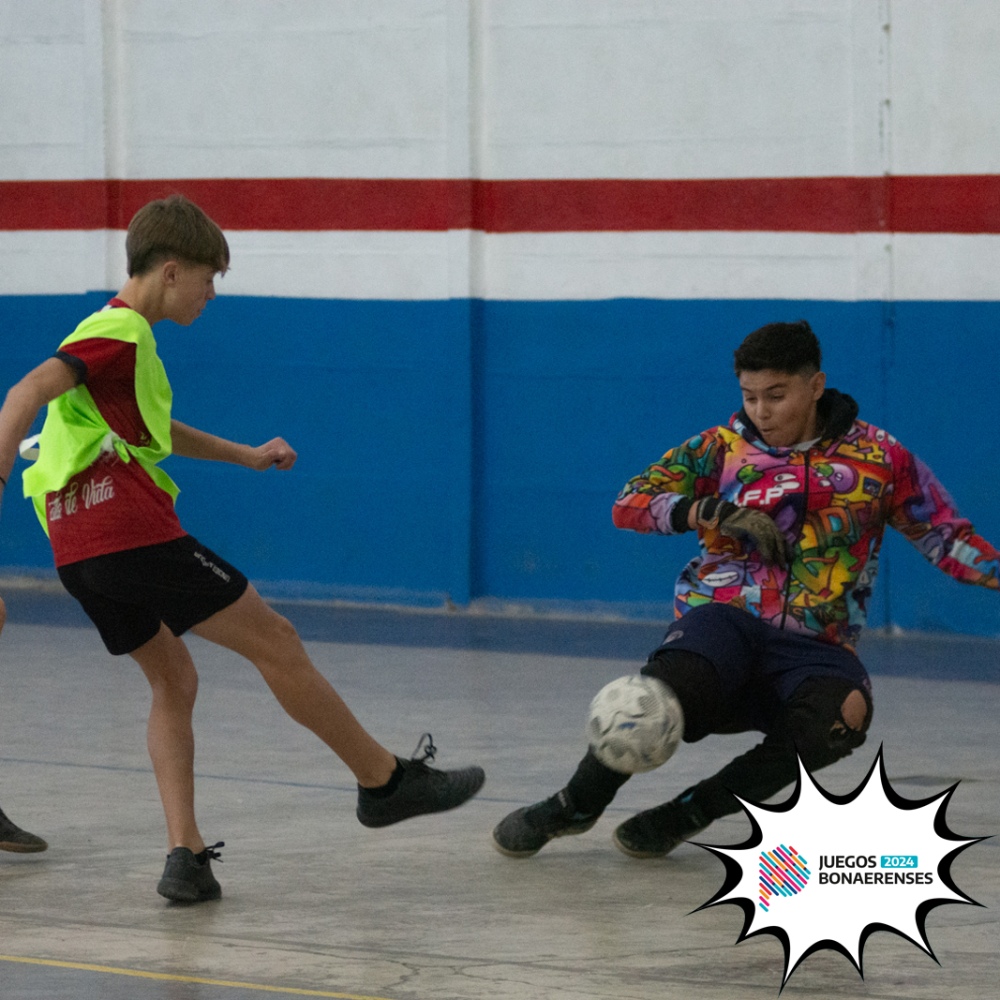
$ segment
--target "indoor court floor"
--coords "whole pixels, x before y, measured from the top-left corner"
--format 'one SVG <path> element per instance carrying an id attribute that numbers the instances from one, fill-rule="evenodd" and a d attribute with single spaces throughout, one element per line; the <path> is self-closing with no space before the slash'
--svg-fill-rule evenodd
<path id="1" fill-rule="evenodd" d="M 684 745 L 664 768 L 632 780 L 590 834 L 555 841 L 530 860 L 511 860 L 492 849 L 490 830 L 506 813 L 561 788 L 583 750 L 583 721 L 590 698 L 608 679 L 637 670 L 660 636 L 662 625 L 290 604 L 279 606 L 299 627 L 317 664 L 377 738 L 406 757 L 425 730 L 433 733 L 440 767 L 481 763 L 488 777 L 480 796 L 459 810 L 371 832 L 357 824 L 351 776 L 323 745 L 284 716 L 251 665 L 198 639 L 189 640 L 203 679 L 196 714 L 199 819 L 206 838 L 227 842 L 216 868 L 224 899 L 191 907 L 167 903 L 154 892 L 166 852 L 161 812 L 145 747 L 146 683 L 129 658 L 110 658 L 69 600 L 43 590 L 6 588 L 9 622 L 0 644 L 0 804 L 13 820 L 48 839 L 49 851 L 35 855 L 0 854 L 0 1000 L 248 1000 L 296 996 L 413 1000 L 745 1000 L 778 996 L 784 957 L 778 939 L 764 934 L 737 944 L 744 914 L 732 904 L 697 911 L 724 883 L 722 862 L 699 846 L 687 844 L 665 859 L 638 862 L 619 853 L 609 839 L 616 824 L 637 810 L 665 800 L 755 742 L 752 733 Z M 873 676 L 876 708 L 868 742 L 850 758 L 817 774 L 820 786 L 847 793 L 866 775 L 882 743 L 889 780 L 903 797 L 922 800 L 960 782 L 947 808 L 948 826 L 965 837 L 994 835 L 962 852 L 951 869 L 956 885 L 982 905 L 944 905 L 931 910 L 925 931 L 938 961 L 895 933 L 876 932 L 864 946 L 864 980 L 843 955 L 828 949 L 807 957 L 784 986 L 785 996 L 993 1000 L 1000 975 L 1000 766 L 996 749 L 1000 699 L 1000 642 L 972 639 L 869 636 L 861 651 Z M 704 843 L 732 845 L 747 839 L 750 822 L 742 815 L 718 822 L 699 836 Z"/>

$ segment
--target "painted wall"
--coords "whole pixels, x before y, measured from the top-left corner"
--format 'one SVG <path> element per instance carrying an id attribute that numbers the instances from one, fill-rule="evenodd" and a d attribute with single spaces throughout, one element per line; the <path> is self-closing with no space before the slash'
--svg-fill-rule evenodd
<path id="1" fill-rule="evenodd" d="M 184 524 L 276 593 L 434 604 L 487 599 L 534 606 L 611 607 L 635 614 L 663 614 L 692 540 L 633 536 L 611 528 L 610 505 L 622 482 L 690 433 L 726 419 L 738 405 L 730 352 L 749 330 L 773 319 L 809 318 L 824 343 L 830 379 L 933 466 L 969 517 L 995 541 L 1000 474 L 992 456 L 1000 286 L 1000 122 L 994 113 L 1000 10 L 992 0 L 947 5 L 931 0 L 301 0 L 295 4 L 226 0 L 0 0 L 0 338 L 5 386 L 49 354 L 64 334 L 123 280 L 122 228 L 142 202 L 177 189 L 197 199 L 229 231 L 234 266 L 196 326 L 157 328 L 181 420 L 245 441 L 285 435 L 302 455 L 292 473 L 264 475 L 170 459 Z M 997 595 L 958 586 L 896 539 L 889 540 L 873 623 L 1000 636 Z M 0 567 L 44 571 L 51 559 L 27 505 L 8 495 L 0 528 Z"/>

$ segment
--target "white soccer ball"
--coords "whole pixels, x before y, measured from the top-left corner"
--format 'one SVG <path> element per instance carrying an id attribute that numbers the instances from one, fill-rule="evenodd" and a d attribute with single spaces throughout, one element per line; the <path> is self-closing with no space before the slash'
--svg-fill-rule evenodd
<path id="1" fill-rule="evenodd" d="M 672 689 L 660 680 L 642 675 L 628 675 L 613 681 L 600 690 L 591 703 L 587 731 L 589 744 L 597 759 L 613 770 L 626 774 L 646 772 L 661 766 L 673 755 L 683 735 L 683 710 Z"/>

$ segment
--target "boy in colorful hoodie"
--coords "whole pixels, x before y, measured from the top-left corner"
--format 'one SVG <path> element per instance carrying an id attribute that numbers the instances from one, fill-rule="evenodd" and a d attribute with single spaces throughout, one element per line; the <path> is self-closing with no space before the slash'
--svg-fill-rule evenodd
<path id="1" fill-rule="evenodd" d="M 151 328 L 164 318 L 188 326 L 215 296 L 214 278 L 229 268 L 229 247 L 220 229 L 199 207 L 178 195 L 146 205 L 133 217 L 125 240 L 129 279 L 105 308 L 83 321 L 54 354 L 10 389 L 0 415 L 0 488 L 5 487 L 20 443 L 42 406 L 49 404 L 36 462 L 24 474 L 24 493 L 31 497 L 51 543 L 59 578 L 96 625 L 110 654 L 132 656 L 153 688 L 147 741 L 166 819 L 169 854 L 157 892 L 173 901 L 196 902 L 219 898 L 221 891 L 209 865 L 221 843 L 207 848 L 195 820 L 192 715 L 198 684 L 197 671 L 181 635 L 189 631 L 240 654 L 254 663 L 286 712 L 327 744 L 351 770 L 358 783 L 357 819 L 374 828 L 458 806 L 477 792 L 485 779 L 480 767 L 441 772 L 426 765 L 435 750 L 429 739 L 419 760 L 400 760 L 367 732 L 310 660 L 292 624 L 268 607 L 241 572 L 184 531 L 173 508 L 178 489 L 157 463 L 170 454 L 232 463 L 259 471 L 291 469 L 297 453 L 280 437 L 255 447 L 222 439 L 179 422 L 171 414 L 172 395 Z"/>
<path id="2" fill-rule="evenodd" d="M 897 528 L 935 565 L 959 581 L 1000 590 L 1000 554 L 957 513 L 951 498 L 926 466 L 888 433 L 858 419 L 854 399 L 826 387 L 819 344 L 807 322 L 770 324 L 750 334 L 734 354 L 744 406 L 726 427 L 716 426 L 687 440 L 626 484 L 612 509 L 616 527 L 668 535 L 697 530 L 702 553 L 683 568 L 675 588 L 675 620 L 641 672 L 668 684 L 682 706 L 684 742 L 695 742 L 712 733 L 763 732 L 762 742 L 667 803 L 640 813 L 618 826 L 612 839 L 625 854 L 640 858 L 661 857 L 714 821 L 741 808 L 733 793 L 755 803 L 776 794 L 797 777 L 796 750 L 809 773 L 846 756 L 863 743 L 872 715 L 871 682 L 855 651 L 877 571 L 879 551 L 886 526 Z M 549 799 L 510 813 L 493 831 L 499 851 L 513 857 L 530 857 L 554 837 L 590 830 L 629 775 L 608 768 L 589 749 L 567 786 Z"/>

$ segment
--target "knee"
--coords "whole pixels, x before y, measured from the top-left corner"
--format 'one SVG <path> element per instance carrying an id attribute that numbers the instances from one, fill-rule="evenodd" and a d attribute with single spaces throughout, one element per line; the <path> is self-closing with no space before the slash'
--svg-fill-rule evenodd
<path id="1" fill-rule="evenodd" d="M 162 627 L 158 635 L 130 655 L 140 666 L 152 690 L 154 698 L 164 698 L 177 703 L 193 705 L 198 691 L 198 674 L 187 648 L 181 640 L 171 634 L 166 628 Z"/>
<path id="2" fill-rule="evenodd" d="M 243 637 L 247 640 L 245 648 L 238 650 L 264 672 L 275 669 L 286 671 L 300 658 L 302 643 L 295 626 L 286 618 L 266 605 L 262 604 L 262 612 L 255 618 L 251 630 Z"/>
<path id="3" fill-rule="evenodd" d="M 797 689 L 787 708 L 786 722 L 788 735 L 794 743 L 807 768 L 821 767 L 847 756 L 864 743 L 871 720 L 873 707 L 869 694 L 864 689 L 834 678 L 817 678 L 806 682 Z"/>
<path id="4" fill-rule="evenodd" d="M 854 688 L 846 696 L 840 705 L 839 718 L 833 722 L 832 732 L 840 738 L 851 738 L 859 734 L 862 742 L 870 724 L 872 711 L 869 697 L 859 688 Z"/>
<path id="5" fill-rule="evenodd" d="M 161 670 L 146 670 L 145 672 L 155 698 L 164 699 L 176 705 L 193 707 L 198 693 L 199 679 L 193 662 L 180 660 L 175 663 L 166 665 Z"/>
<path id="6" fill-rule="evenodd" d="M 289 644 L 299 644 L 300 640 L 295 626 L 285 617 L 272 609 L 268 608 L 268 613 L 262 623 L 262 637 L 267 645 L 279 652 L 286 651 Z"/>

